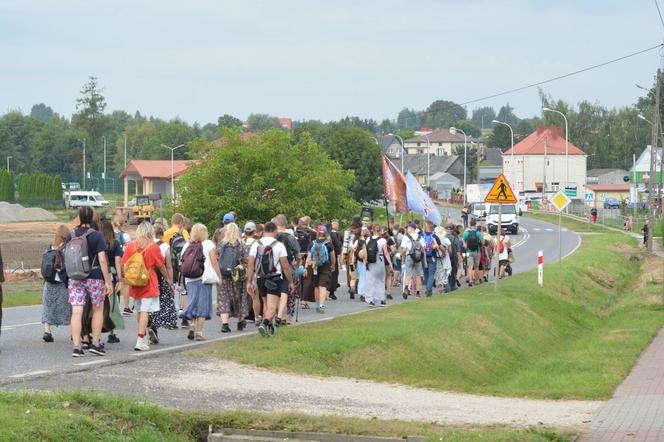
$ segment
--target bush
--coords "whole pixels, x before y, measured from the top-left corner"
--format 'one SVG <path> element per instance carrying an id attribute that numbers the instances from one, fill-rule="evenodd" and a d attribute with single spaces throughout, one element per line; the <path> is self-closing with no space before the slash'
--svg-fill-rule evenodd
<path id="1" fill-rule="evenodd" d="M 14 177 L 13 173 L 2 170 L 0 172 L 0 201 L 6 201 L 11 202 L 15 200 L 15 194 Z"/>
<path id="2" fill-rule="evenodd" d="M 18 189 L 20 201 L 31 201 L 38 200 L 49 201 L 62 200 L 61 178 L 58 176 L 54 177 L 38 172 L 34 173 L 25 173 L 20 175 Z"/>

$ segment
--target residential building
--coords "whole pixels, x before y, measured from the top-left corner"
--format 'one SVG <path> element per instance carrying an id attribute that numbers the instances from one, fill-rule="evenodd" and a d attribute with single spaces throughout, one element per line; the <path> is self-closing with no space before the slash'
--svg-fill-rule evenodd
<path id="1" fill-rule="evenodd" d="M 430 184 L 432 192 L 436 199 L 442 199 L 447 200 L 451 198 L 454 190 L 462 188 L 461 179 L 447 172 L 438 172 L 430 176 Z"/>
<path id="2" fill-rule="evenodd" d="M 585 184 L 585 190 L 584 201 L 586 205 L 593 207 L 599 208 L 603 207 L 604 201 L 608 198 L 613 198 L 619 201 L 630 200 L 630 184 L 624 182 L 622 183 L 600 184 Z"/>
<path id="3" fill-rule="evenodd" d="M 547 193 L 568 187 L 571 198 L 582 198 L 581 192 L 586 184 L 587 154 L 571 142 L 567 143 L 568 156 L 566 153 L 566 146 L 563 127 L 543 127 L 536 130 L 514 146 L 514 156 L 511 149 L 506 150 L 502 155 L 503 171 L 515 192 L 542 192 L 543 188 Z M 568 176 L 569 180 L 565 183 Z"/>
<path id="4" fill-rule="evenodd" d="M 172 162 L 169 160 L 132 160 L 127 165 L 120 173 L 119 177 L 124 180 L 124 207 L 128 207 L 129 193 L 129 181 L 135 181 L 136 195 L 145 194 L 161 194 L 163 198 L 170 198 L 171 194 L 171 177 L 174 181 L 177 195 L 177 182 L 180 176 L 184 174 L 192 164 L 196 164 L 196 161 L 188 160 L 176 160 Z"/>
<path id="5" fill-rule="evenodd" d="M 421 185 L 426 186 L 427 182 L 427 173 L 432 176 L 438 173 L 447 173 L 461 180 L 463 176 L 463 159 L 457 155 L 441 156 L 422 154 L 403 155 L 405 172 L 410 171 Z M 391 158 L 395 165 L 400 166 L 400 159 Z M 427 168 L 427 160 L 429 162 Z"/>
<path id="6" fill-rule="evenodd" d="M 631 201 L 643 201 L 647 200 L 647 191 L 650 180 L 651 147 L 649 144 L 639 156 L 629 173 L 632 186 L 630 190 L 631 197 L 630 198 Z M 654 181 L 656 186 L 660 186 L 664 184 L 663 159 L 663 147 L 657 147 L 655 150 L 656 155 L 655 166 L 655 172 Z"/>
<path id="7" fill-rule="evenodd" d="M 278 118 L 279 123 L 282 128 L 286 130 L 292 130 L 292 119 L 290 118 Z"/>
<path id="8" fill-rule="evenodd" d="M 429 145 L 429 154 L 437 156 L 455 155 L 457 147 L 463 148 L 464 144 L 464 135 L 459 133 L 451 134 L 448 128 L 434 130 L 427 134 L 423 134 L 403 141 L 408 154 L 423 154 L 427 153 L 427 148 Z M 468 150 L 477 146 L 470 141 L 477 144 L 478 140 L 468 136 L 467 143 Z M 479 141 L 479 145 L 483 147 L 483 142 Z"/>
<path id="9" fill-rule="evenodd" d="M 605 169 L 592 169 L 587 171 L 587 184 L 622 184 L 629 181 L 629 172 L 623 169 L 611 168 Z M 625 179 L 627 176 L 627 181 Z"/>
<path id="10" fill-rule="evenodd" d="M 381 135 L 377 138 L 381 146 L 382 151 L 388 156 L 394 158 L 400 158 L 402 151 L 402 146 L 400 142 L 396 136 L 392 134 L 388 134 L 386 135 Z"/>

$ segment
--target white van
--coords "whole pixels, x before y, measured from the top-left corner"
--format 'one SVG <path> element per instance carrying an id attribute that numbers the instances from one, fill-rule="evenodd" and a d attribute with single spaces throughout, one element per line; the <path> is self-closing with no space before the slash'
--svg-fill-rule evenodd
<path id="1" fill-rule="evenodd" d="M 97 207 L 107 207 L 109 203 L 99 192 L 91 191 L 73 191 L 65 193 L 65 206 L 68 208 L 76 208 L 84 206 Z"/>
<path id="2" fill-rule="evenodd" d="M 513 234 L 518 234 L 519 218 L 521 211 L 516 204 L 502 204 L 501 220 L 502 229 L 509 231 Z M 490 234 L 494 235 L 498 230 L 499 204 L 488 204 L 486 219 L 487 228 Z"/>

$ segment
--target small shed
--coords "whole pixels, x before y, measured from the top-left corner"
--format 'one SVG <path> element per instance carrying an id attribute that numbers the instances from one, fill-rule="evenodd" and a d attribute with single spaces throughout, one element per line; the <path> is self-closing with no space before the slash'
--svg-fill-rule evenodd
<path id="1" fill-rule="evenodd" d="M 177 191 L 176 183 L 179 177 L 185 173 L 192 164 L 196 164 L 196 162 L 191 160 L 176 160 L 171 162 L 170 160 L 131 160 L 121 172 L 119 177 L 124 180 L 124 207 L 128 207 L 129 195 L 129 181 L 135 181 L 136 195 L 147 194 L 160 194 L 165 198 L 171 198 L 171 183 Z"/>
<path id="2" fill-rule="evenodd" d="M 453 189 L 459 189 L 461 186 L 461 180 L 457 177 L 449 173 L 443 172 L 437 172 L 431 176 L 430 181 L 431 189 L 437 193 L 438 199 L 449 199 L 452 197 Z"/>

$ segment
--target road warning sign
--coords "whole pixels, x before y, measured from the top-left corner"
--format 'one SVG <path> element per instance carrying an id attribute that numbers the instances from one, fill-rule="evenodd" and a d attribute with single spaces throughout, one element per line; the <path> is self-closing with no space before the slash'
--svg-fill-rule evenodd
<path id="1" fill-rule="evenodd" d="M 501 173 L 496 180 L 485 198 L 484 202 L 488 203 L 492 203 L 505 204 L 509 203 L 513 204 L 517 203 L 517 199 L 508 182 L 504 175 Z"/>

